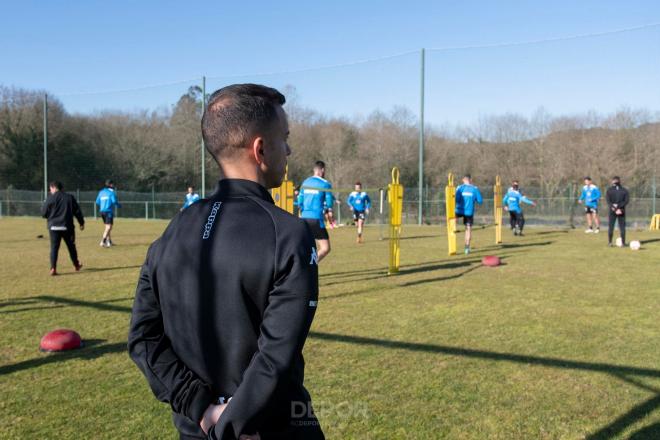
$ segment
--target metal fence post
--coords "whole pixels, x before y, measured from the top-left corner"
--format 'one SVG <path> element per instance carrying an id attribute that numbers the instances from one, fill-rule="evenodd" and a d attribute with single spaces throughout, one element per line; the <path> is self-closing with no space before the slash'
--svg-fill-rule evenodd
<path id="1" fill-rule="evenodd" d="M 97 220 L 97 206 L 95 202 L 93 204 L 93 210 L 94 216 L 93 214 L 94 220 Z"/>
<path id="2" fill-rule="evenodd" d="M 149 211 L 148 204 L 150 202 L 146 201 L 145 201 L 145 220 L 149 220 L 148 209 Z"/>

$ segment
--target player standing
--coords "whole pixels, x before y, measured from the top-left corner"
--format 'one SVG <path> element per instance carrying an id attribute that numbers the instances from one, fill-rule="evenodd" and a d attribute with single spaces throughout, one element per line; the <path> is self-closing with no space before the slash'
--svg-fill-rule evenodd
<path id="1" fill-rule="evenodd" d="M 472 184 L 472 179 L 470 174 L 465 174 L 462 180 L 463 184 L 456 189 L 455 198 L 455 213 L 457 218 L 463 217 L 463 221 L 465 226 L 465 254 L 469 254 L 470 252 L 471 233 L 474 219 L 475 204 L 483 204 L 483 199 L 478 187 Z"/>
<path id="2" fill-rule="evenodd" d="M 598 215 L 598 206 L 601 193 L 598 187 L 592 183 L 592 179 L 588 176 L 584 178 L 584 185 L 578 202 L 583 205 L 584 203 L 586 220 L 588 227 L 585 231 L 585 233 L 600 233 L 600 223 Z M 595 230 L 592 228 L 595 224 Z"/>
<path id="3" fill-rule="evenodd" d="M 618 222 L 622 246 L 626 246 L 626 225 L 625 210 L 629 200 L 629 193 L 627 189 L 622 186 L 619 177 L 616 176 L 612 178 L 612 186 L 606 191 L 606 200 L 609 207 L 609 212 L 608 241 L 608 245 L 612 247 L 612 241 L 615 223 Z"/>
<path id="4" fill-rule="evenodd" d="M 305 220 L 309 225 L 316 241 L 319 263 L 330 251 L 330 247 L 329 236 L 326 229 L 324 219 L 324 212 L 327 210 L 331 212 L 334 199 L 331 190 L 332 186 L 330 182 L 325 179 L 325 163 L 322 161 L 317 161 L 314 166 L 312 175 L 303 182 L 298 197 L 298 205 L 301 212 L 301 218 Z"/>
<path id="5" fill-rule="evenodd" d="M 371 206 L 371 202 L 370 198 L 366 192 L 362 191 L 362 187 L 361 182 L 355 182 L 355 190 L 351 192 L 347 200 L 348 205 L 353 214 L 353 218 L 357 226 L 357 243 L 363 243 L 362 233 L 363 235 L 363 227 Z"/>
<path id="6" fill-rule="evenodd" d="M 187 195 L 186 193 L 184 204 L 180 211 L 182 211 L 201 199 L 201 198 L 198 193 L 195 193 L 194 188 L 193 186 L 189 186 L 187 190 Z"/>
<path id="7" fill-rule="evenodd" d="M 117 199 L 114 188 L 114 182 L 108 178 L 105 183 L 105 187 L 101 190 L 99 192 L 96 199 L 96 203 L 99 207 L 99 211 L 101 215 L 105 228 L 102 236 L 102 240 L 99 244 L 100 246 L 110 248 L 113 244 L 111 238 L 111 232 L 114 222 L 114 207 L 121 207 L 121 205 Z"/>
<path id="8" fill-rule="evenodd" d="M 510 226 L 515 236 L 522 236 L 525 222 L 521 204 L 524 203 L 532 206 L 536 206 L 536 203 L 523 195 L 519 187 L 519 182 L 515 179 L 503 199 L 504 209 L 510 213 Z"/>

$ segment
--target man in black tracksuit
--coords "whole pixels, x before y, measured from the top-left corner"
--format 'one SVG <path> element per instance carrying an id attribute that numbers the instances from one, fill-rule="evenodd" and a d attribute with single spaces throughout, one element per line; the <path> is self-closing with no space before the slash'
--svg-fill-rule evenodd
<path id="1" fill-rule="evenodd" d="M 201 126 L 206 147 L 220 165 L 224 177 L 213 195 L 194 204 L 176 216 L 163 234 L 150 248 L 139 278 L 129 333 L 129 353 L 147 379 L 156 397 L 171 406 L 174 422 L 182 439 L 324 439 L 323 434 L 311 406 L 310 397 L 303 385 L 304 367 L 302 351 L 318 302 L 318 260 L 314 240 L 308 226 L 301 220 L 276 207 L 267 189 L 281 185 L 286 168 L 288 125 L 282 105 L 285 97 L 275 90 L 262 86 L 247 84 L 226 87 L 212 94 Z"/>
<path id="2" fill-rule="evenodd" d="M 58 181 L 54 181 L 49 184 L 50 193 L 42 206 L 41 211 L 42 216 L 47 219 L 51 247 L 50 252 L 51 275 L 57 275 L 57 262 L 60 244 L 63 239 L 69 251 L 70 257 L 76 271 L 79 271 L 82 267 L 79 261 L 75 241 L 75 229 L 73 219 L 76 218 L 80 226 L 81 231 L 84 230 L 84 218 L 79 206 L 74 196 L 66 193 L 62 191 L 62 184 Z"/>
<path id="3" fill-rule="evenodd" d="M 616 175 L 612 180 L 612 186 L 606 191 L 606 200 L 609 207 L 609 217 L 608 240 L 609 246 L 612 246 L 612 241 L 615 223 L 618 222 L 622 244 L 624 246 L 626 245 L 626 241 L 625 237 L 626 231 L 625 209 L 629 201 L 629 194 L 627 189 L 621 186 L 620 178 Z"/>

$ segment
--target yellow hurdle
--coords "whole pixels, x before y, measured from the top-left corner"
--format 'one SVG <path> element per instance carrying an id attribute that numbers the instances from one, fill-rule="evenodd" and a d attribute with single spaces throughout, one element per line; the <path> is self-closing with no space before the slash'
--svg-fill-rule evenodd
<path id="1" fill-rule="evenodd" d="M 390 224 L 389 245 L 389 255 L 388 276 L 398 272 L 400 265 L 400 242 L 402 218 L 403 194 L 403 187 L 399 182 L 400 173 L 398 167 L 392 168 L 392 182 L 388 186 L 388 197 Z"/>
<path id="2" fill-rule="evenodd" d="M 495 244 L 502 244 L 502 225 L 503 209 L 502 202 L 503 198 L 502 193 L 502 189 L 500 176 L 498 175 L 496 178 L 496 182 L 494 188 L 494 212 L 495 234 Z"/>
<path id="3" fill-rule="evenodd" d="M 288 180 L 288 165 L 287 167 L 284 180 L 279 188 L 275 188 L 271 189 L 271 194 L 275 203 L 275 205 L 288 212 L 292 214 L 294 213 L 294 186 L 292 181 Z"/>
<path id="4" fill-rule="evenodd" d="M 446 213 L 446 220 L 448 239 L 448 255 L 456 255 L 457 242 L 456 235 L 455 196 L 456 188 L 454 184 L 454 175 L 450 173 L 448 176 L 448 183 L 445 189 Z"/>
<path id="5" fill-rule="evenodd" d="M 660 214 L 654 214 L 652 217 L 650 225 L 650 230 L 660 230 Z"/>

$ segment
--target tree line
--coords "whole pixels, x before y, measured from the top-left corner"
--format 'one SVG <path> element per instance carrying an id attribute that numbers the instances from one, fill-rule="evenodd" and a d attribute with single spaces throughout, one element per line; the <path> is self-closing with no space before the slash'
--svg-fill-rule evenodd
<path id="1" fill-rule="evenodd" d="M 507 114 L 480 118 L 475 124 L 458 126 L 430 126 L 425 132 L 424 184 L 437 189 L 445 184 L 447 173 L 472 173 L 478 185 L 491 186 L 498 174 L 507 182 L 511 178 L 520 179 L 526 187 L 536 187 L 544 197 L 563 195 L 567 186 L 588 175 L 604 185 L 614 173 L 620 175 L 636 195 L 647 195 L 660 163 L 660 127 L 658 115 L 647 110 L 624 108 L 607 116 L 592 112 L 578 115 L 554 116 L 541 108 L 530 116 Z M 202 97 L 200 88 L 191 87 L 168 110 L 133 112 L 102 112 L 86 115 L 68 113 L 59 100 L 49 98 L 48 119 L 48 174 L 51 179 L 61 180 L 67 189 L 96 190 L 106 178 L 112 178 L 122 190 L 143 191 L 182 191 L 188 185 L 199 186 L 201 181 L 201 132 Z M 381 187 L 389 183 L 391 166 L 399 166 L 403 185 L 417 188 L 418 168 L 418 120 L 412 112 L 403 107 L 375 111 L 363 120 L 329 117 L 298 104 L 295 89 L 289 89 L 286 108 L 290 118 L 292 156 L 289 161 L 289 177 L 298 183 L 310 174 L 312 164 L 318 159 L 327 162 L 327 176 L 337 188 L 349 188 L 358 179 L 367 187 Z M 0 86 L 0 188 L 41 190 L 43 183 L 43 92 Z M 206 153 L 207 189 L 220 175 L 212 159 Z"/>

